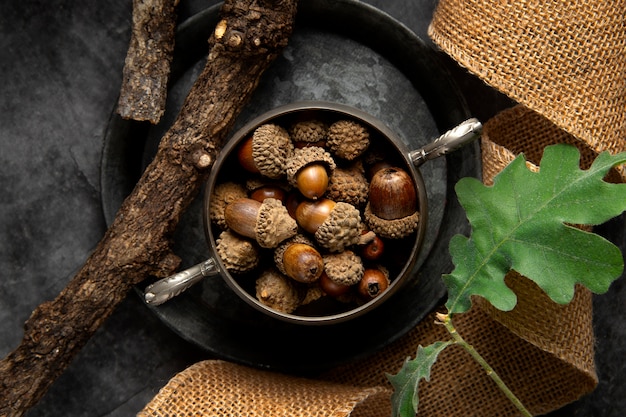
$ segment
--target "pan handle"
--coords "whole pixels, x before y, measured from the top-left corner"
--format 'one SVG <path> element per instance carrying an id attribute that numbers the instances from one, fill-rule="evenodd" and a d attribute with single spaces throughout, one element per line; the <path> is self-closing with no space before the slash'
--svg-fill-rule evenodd
<path id="1" fill-rule="evenodd" d="M 471 143 L 479 137 L 482 131 L 482 124 L 475 118 L 470 118 L 443 134 L 432 142 L 419 149 L 409 152 L 409 157 L 414 166 L 418 167 L 427 161 L 447 154 L 456 150 L 467 144 Z"/>
<path id="2" fill-rule="evenodd" d="M 204 278 L 216 275 L 220 272 L 214 259 L 211 258 L 203 262 L 166 278 L 161 279 L 150 285 L 144 291 L 144 299 L 147 304 L 154 305 L 158 305 L 162 304 L 181 293 Z"/>

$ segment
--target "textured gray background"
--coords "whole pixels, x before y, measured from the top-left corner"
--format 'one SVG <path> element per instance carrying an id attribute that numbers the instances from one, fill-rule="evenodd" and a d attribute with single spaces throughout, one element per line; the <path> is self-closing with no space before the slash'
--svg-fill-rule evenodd
<path id="1" fill-rule="evenodd" d="M 0 271 L 0 356 L 7 355 L 22 338 L 22 324 L 37 305 L 56 296 L 86 259 L 106 230 L 100 200 L 100 160 L 105 129 L 119 90 L 122 68 L 130 34 L 131 1 L 24 0 L 0 3 Z M 141 409 L 176 372 L 207 356 L 175 335 L 160 322 L 131 294 L 84 348 L 29 416 L 131 416 Z M 626 352 L 626 328 L 623 323 L 626 316 L 626 295 L 622 279 L 614 284 L 609 294 L 596 297 L 597 360 L 600 385 L 594 393 L 552 414 L 556 416 L 623 416 L 626 412 L 624 359 Z M 483 121 L 511 103 L 443 57 L 463 91 L 473 113 Z M 372 0 L 367 2 L 387 12 L 425 39 L 427 26 L 437 1 L 433 0 Z M 177 11 L 181 21 L 217 1 L 182 0 Z"/>

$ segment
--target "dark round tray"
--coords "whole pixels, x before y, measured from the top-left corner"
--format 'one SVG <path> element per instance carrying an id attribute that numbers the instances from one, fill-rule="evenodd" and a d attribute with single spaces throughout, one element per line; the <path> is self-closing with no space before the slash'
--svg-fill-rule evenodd
<path id="1" fill-rule="evenodd" d="M 412 149 L 422 146 L 469 117 L 464 100 L 435 52 L 404 26 L 377 9 L 355 0 L 301 1 L 295 30 L 286 49 L 266 73 L 250 102 L 238 117 L 233 132 L 255 116 L 277 106 L 303 100 L 324 100 L 350 105 L 373 115 L 386 124 Z M 447 243 L 455 233 L 469 233 L 469 226 L 453 192 L 453 185 L 463 176 L 480 177 L 479 146 L 475 143 L 445 157 L 430 161 L 420 168 L 426 184 L 429 202 L 428 231 L 419 259 L 421 269 L 401 290 L 372 312 L 349 322 L 313 327 L 284 322 L 261 314 L 236 296 L 220 278 L 208 279 L 161 306 L 149 308 L 180 336 L 220 358 L 257 367 L 300 373 L 312 373 L 371 354 L 402 336 L 442 302 L 446 291 L 440 276 L 452 269 Z M 102 163 L 102 203 L 106 221 L 110 224 L 123 201 L 156 151 L 159 139 L 172 123 L 189 89 L 204 65 L 207 51 L 207 40 L 218 19 L 219 5 L 197 14 L 179 27 L 166 114 L 157 126 L 125 120 L 113 113 L 106 135 Z M 201 217 L 201 200 L 200 196 L 187 210 L 175 234 L 175 251 L 183 260 L 183 268 L 204 261 L 208 255 Z"/>

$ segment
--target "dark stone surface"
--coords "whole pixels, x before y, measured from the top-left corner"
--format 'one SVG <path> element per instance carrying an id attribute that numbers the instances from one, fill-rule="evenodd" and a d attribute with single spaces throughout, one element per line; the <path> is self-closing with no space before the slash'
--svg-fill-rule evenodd
<path id="1" fill-rule="evenodd" d="M 121 74 L 130 33 L 131 1 L 25 0 L 0 4 L 0 240 L 0 322 L 0 356 L 8 354 L 21 340 L 23 323 L 37 305 L 55 297 L 82 264 L 104 233 L 106 227 L 100 202 L 100 160 L 105 130 L 121 84 Z M 131 294 L 79 354 L 38 405 L 28 412 L 28 416 L 130 416 L 140 410 L 175 373 L 208 355 L 174 334 L 146 309 L 135 295 Z M 623 416 L 626 412 L 624 360 L 626 353 L 626 293 L 622 278 L 612 286 L 610 293 L 595 298 L 596 357 L 600 384 L 590 395 L 551 414 L 555 416 Z M 442 55 L 452 75 L 464 91 L 472 113 L 484 121 L 511 103 Z M 385 11 L 426 40 L 426 29 L 437 1 L 372 0 L 367 2 Z M 178 10 L 182 20 L 217 2 L 213 0 L 182 0 Z M 624 228 L 622 222 L 610 226 Z"/>

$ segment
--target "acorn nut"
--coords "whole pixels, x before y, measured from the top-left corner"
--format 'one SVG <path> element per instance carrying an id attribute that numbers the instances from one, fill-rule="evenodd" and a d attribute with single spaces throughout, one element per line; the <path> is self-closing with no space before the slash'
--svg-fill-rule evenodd
<path id="1" fill-rule="evenodd" d="M 364 212 L 365 221 L 369 228 L 381 237 L 392 238 L 402 238 L 414 232 L 417 228 L 419 220 L 419 213 L 417 209 L 417 196 L 415 186 L 409 174 L 401 168 L 395 167 L 381 169 L 375 173 L 370 182 L 369 199 Z"/>
<path id="2" fill-rule="evenodd" d="M 319 228 L 328 218 L 336 206 L 336 202 L 329 199 L 321 199 L 314 202 L 307 201 L 303 201 L 298 204 L 295 214 L 297 223 L 306 231 L 312 234 L 315 234 Z"/>
<path id="3" fill-rule="evenodd" d="M 259 247 L 250 240 L 243 238 L 229 230 L 225 230 L 220 234 L 216 240 L 216 251 L 227 270 L 234 273 L 242 273 L 250 271 L 257 267 L 260 261 L 260 254 Z"/>
<path id="4" fill-rule="evenodd" d="M 295 148 L 300 148 L 310 146 L 314 146 L 323 147 L 325 144 L 326 135 L 328 127 L 322 120 L 309 119 L 311 120 L 302 120 L 297 122 L 292 125 L 289 131 L 290 136 L 294 144 Z"/>
<path id="5" fill-rule="evenodd" d="M 257 173 L 270 178 L 280 178 L 284 173 L 284 166 L 286 161 L 290 156 L 293 151 L 293 144 L 286 130 L 278 125 L 272 124 L 264 124 L 255 129 L 252 135 L 240 144 L 237 151 L 237 155 L 240 165 L 249 172 Z"/>
<path id="6" fill-rule="evenodd" d="M 366 203 L 368 196 L 369 184 L 365 177 L 362 163 L 355 163 L 345 167 L 337 167 L 332 173 L 330 177 L 326 193 L 326 197 L 335 201 L 342 201 L 351 204 L 356 207 L 361 207 Z"/>
<path id="7" fill-rule="evenodd" d="M 374 299 L 387 290 L 390 284 L 390 281 L 388 277 L 388 272 L 385 270 L 374 268 L 369 268 L 364 270 L 363 276 L 357 287 L 357 292 L 363 299 L 368 300 Z"/>
<path id="8" fill-rule="evenodd" d="M 250 193 L 250 198 L 257 201 L 262 202 L 267 198 L 273 198 L 284 202 L 286 198 L 286 193 L 284 189 L 278 186 L 274 185 L 264 185 L 258 188 L 257 188 Z"/>
<path id="9" fill-rule="evenodd" d="M 324 256 L 324 270 L 329 279 L 340 285 L 353 285 L 360 282 L 364 273 L 364 266 L 360 257 L 350 250 L 346 250 L 344 251 Z"/>
<path id="10" fill-rule="evenodd" d="M 299 149 L 295 149 L 291 157 L 287 160 L 285 169 L 289 183 L 295 187 L 307 198 L 312 199 L 316 199 L 322 196 L 325 192 L 328 186 L 329 178 L 336 166 L 334 160 L 330 154 L 320 147 L 311 146 Z"/>
<path id="11" fill-rule="evenodd" d="M 291 313 L 298 308 L 305 294 L 301 293 L 296 286 L 294 281 L 272 268 L 267 270 L 263 271 L 255 283 L 255 287 L 256 297 L 260 303 L 274 310 L 285 313 Z"/>
<path id="12" fill-rule="evenodd" d="M 324 271 L 319 279 L 319 286 L 324 293 L 331 297 L 338 297 L 346 294 L 352 287 L 349 285 L 340 284 L 330 279 Z"/>
<path id="13" fill-rule="evenodd" d="M 341 158 L 348 160 L 353 160 L 360 156 L 368 147 L 370 143 L 370 138 L 368 130 L 361 124 L 351 120 L 339 120 L 330 125 L 327 135 L 327 147 L 336 155 Z"/>
<path id="14" fill-rule="evenodd" d="M 346 247 L 359 243 L 363 226 L 361 219 L 359 210 L 347 203 L 341 202 L 335 202 L 325 198 L 314 201 L 304 201 L 299 204 L 296 210 L 296 221 L 306 231 L 314 235 L 316 242 L 322 247 L 332 252 L 342 252 Z"/>
<path id="15" fill-rule="evenodd" d="M 247 194 L 245 188 L 240 184 L 229 181 L 222 183 L 216 185 L 209 200 L 209 205 L 208 209 L 211 222 L 217 225 L 220 229 L 225 230 L 227 227 L 224 217 L 224 212 L 227 205 L 231 202 L 239 198 L 244 198 Z"/>
<path id="16" fill-rule="evenodd" d="M 366 259 L 372 261 L 377 260 L 381 258 L 384 252 L 385 245 L 383 240 L 378 237 L 379 236 L 374 235 L 369 241 L 361 246 L 361 256 Z"/>
<path id="17" fill-rule="evenodd" d="M 236 233 L 246 237 L 255 239 L 260 246 L 264 248 L 275 248 L 280 242 L 293 236 L 297 233 L 297 226 L 296 222 L 290 215 L 280 201 L 273 198 L 268 198 L 261 202 L 248 198 L 240 198 L 227 205 L 224 213 L 227 226 Z"/>
<path id="18" fill-rule="evenodd" d="M 323 259 L 321 255 L 306 236 L 299 234 L 279 244 L 274 253 L 274 260 L 278 270 L 296 281 L 308 284 L 317 281 L 324 269 Z"/>

